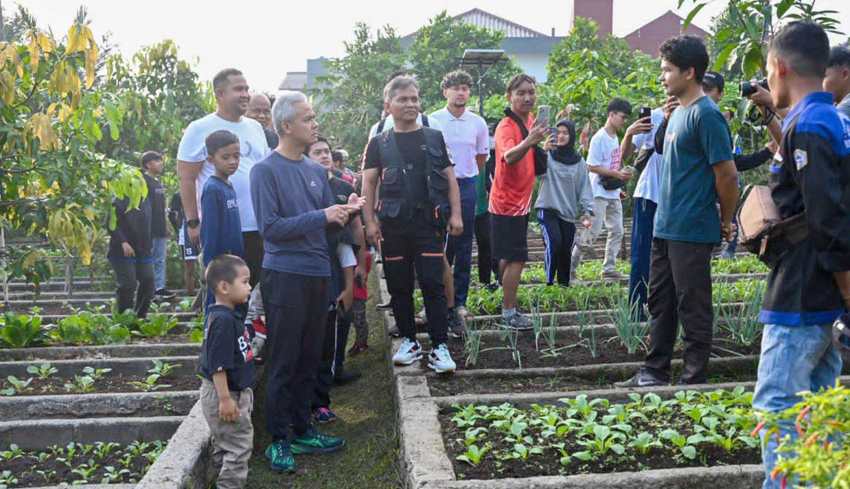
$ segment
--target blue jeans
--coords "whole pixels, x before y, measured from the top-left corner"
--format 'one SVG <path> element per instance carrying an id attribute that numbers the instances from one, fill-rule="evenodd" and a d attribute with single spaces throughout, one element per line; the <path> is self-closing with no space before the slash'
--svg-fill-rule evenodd
<path id="1" fill-rule="evenodd" d="M 822 388 L 834 386 L 842 367 L 842 359 L 832 340 L 832 325 L 808 326 L 789 326 L 766 324 L 764 328 L 761 346 L 761 353 L 758 371 L 758 378 L 753 400 L 753 408 L 758 411 L 777 412 L 790 408 L 801 400 L 797 393 L 803 391 L 816 392 Z M 765 441 L 765 430 L 761 430 L 762 449 L 766 475 L 763 489 L 779 489 L 781 485 L 781 476 L 772 481 L 770 476 L 780 456 L 774 453 L 777 446 L 774 436 Z M 787 435 L 798 437 L 792 421 L 778 432 L 780 439 Z"/>
<path id="2" fill-rule="evenodd" d="M 457 179 L 460 191 L 461 205 L 461 212 L 464 229 L 462 234 L 456 237 L 450 236 L 448 240 L 446 251 L 446 257 L 450 266 L 454 263 L 455 308 L 465 306 L 470 282 L 471 260 L 475 223 L 475 212 L 477 200 L 476 178 L 461 178 Z"/>
<path id="3" fill-rule="evenodd" d="M 647 290 L 649 281 L 650 259 L 654 225 L 654 217 L 657 207 L 655 202 L 642 198 L 635 198 L 632 236 L 631 269 L 629 284 L 629 291 L 630 305 L 637 301 L 640 318 L 644 319 L 644 305 L 647 301 Z"/>
<path id="4" fill-rule="evenodd" d="M 160 290 L 165 288 L 166 270 L 166 259 L 167 237 L 152 237 L 153 245 L 153 256 L 154 274 L 155 290 Z"/>

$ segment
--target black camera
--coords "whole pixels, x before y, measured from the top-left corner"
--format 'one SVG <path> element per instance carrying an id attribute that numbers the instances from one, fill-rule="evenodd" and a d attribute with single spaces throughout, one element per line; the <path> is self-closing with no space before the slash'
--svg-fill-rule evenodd
<path id="1" fill-rule="evenodd" d="M 745 98 L 749 98 L 757 92 L 756 88 L 752 86 L 752 82 L 748 81 L 744 81 L 740 83 L 740 89 L 741 97 Z M 755 83 L 760 86 L 766 90 L 770 91 L 767 79 L 762 80 Z"/>

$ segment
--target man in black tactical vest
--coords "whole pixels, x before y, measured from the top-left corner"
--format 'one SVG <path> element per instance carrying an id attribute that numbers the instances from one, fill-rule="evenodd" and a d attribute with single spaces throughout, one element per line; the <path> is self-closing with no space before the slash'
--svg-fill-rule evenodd
<path id="1" fill-rule="evenodd" d="M 404 340 L 392 360 L 398 365 L 409 365 L 422 358 L 422 348 L 416 339 L 413 297 L 414 284 L 413 273 L 415 267 L 429 322 L 431 347 L 427 365 L 438 373 L 449 373 L 456 370 L 447 346 L 447 303 L 442 281 L 445 231 L 456 237 L 463 232 L 459 190 L 450 156 L 441 132 L 416 123 L 420 108 L 418 85 L 413 77 L 401 76 L 391 80 L 384 89 L 385 108 L 394 118 L 394 128 L 379 134 L 370 141 L 366 151 L 363 179 L 363 193 L 366 203 L 363 213 L 369 242 L 377 247 L 382 240 L 383 261 L 395 319 Z M 376 201 L 376 188 L 380 177 L 380 199 Z"/>

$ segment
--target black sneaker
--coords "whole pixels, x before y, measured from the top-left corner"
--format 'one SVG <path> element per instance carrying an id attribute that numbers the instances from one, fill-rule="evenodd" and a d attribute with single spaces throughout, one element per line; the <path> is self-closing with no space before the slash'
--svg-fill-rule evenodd
<path id="1" fill-rule="evenodd" d="M 388 328 L 388 335 L 396 338 L 401 337 L 401 334 L 399 329 L 397 325 L 394 324 Z"/>
<path id="2" fill-rule="evenodd" d="M 336 385 L 344 385 L 350 383 L 359 379 L 362 375 L 359 371 L 355 370 L 344 370 L 335 372 L 333 380 Z"/>
<path id="3" fill-rule="evenodd" d="M 615 382 L 614 386 L 618 388 L 652 387 L 657 386 L 666 386 L 670 385 L 670 381 L 663 381 L 659 379 L 646 370 L 642 368 L 634 377 L 622 382 Z"/>
<path id="4" fill-rule="evenodd" d="M 453 337 L 457 338 L 461 338 L 466 331 L 466 329 L 462 318 L 457 314 L 456 310 L 452 310 L 448 315 L 447 321 L 448 323 L 449 332 Z"/>
<path id="5" fill-rule="evenodd" d="M 386 302 L 377 304 L 376 307 L 379 310 L 390 310 L 392 307 L 391 299 Z"/>
<path id="6" fill-rule="evenodd" d="M 156 290 L 154 294 L 157 298 L 166 299 L 170 299 L 175 297 L 176 295 L 175 293 L 163 288 L 163 289 Z"/>

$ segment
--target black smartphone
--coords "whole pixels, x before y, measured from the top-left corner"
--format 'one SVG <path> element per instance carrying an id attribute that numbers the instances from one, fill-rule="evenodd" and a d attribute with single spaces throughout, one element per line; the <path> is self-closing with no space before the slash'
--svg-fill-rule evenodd
<path id="1" fill-rule="evenodd" d="M 553 138 L 557 138 L 558 133 L 557 128 L 558 127 L 553 126 L 551 127 L 550 128 L 550 133 Z"/>
<path id="2" fill-rule="evenodd" d="M 638 119 L 642 119 L 651 117 L 651 109 L 648 107 L 643 107 L 639 109 L 639 112 Z"/>

